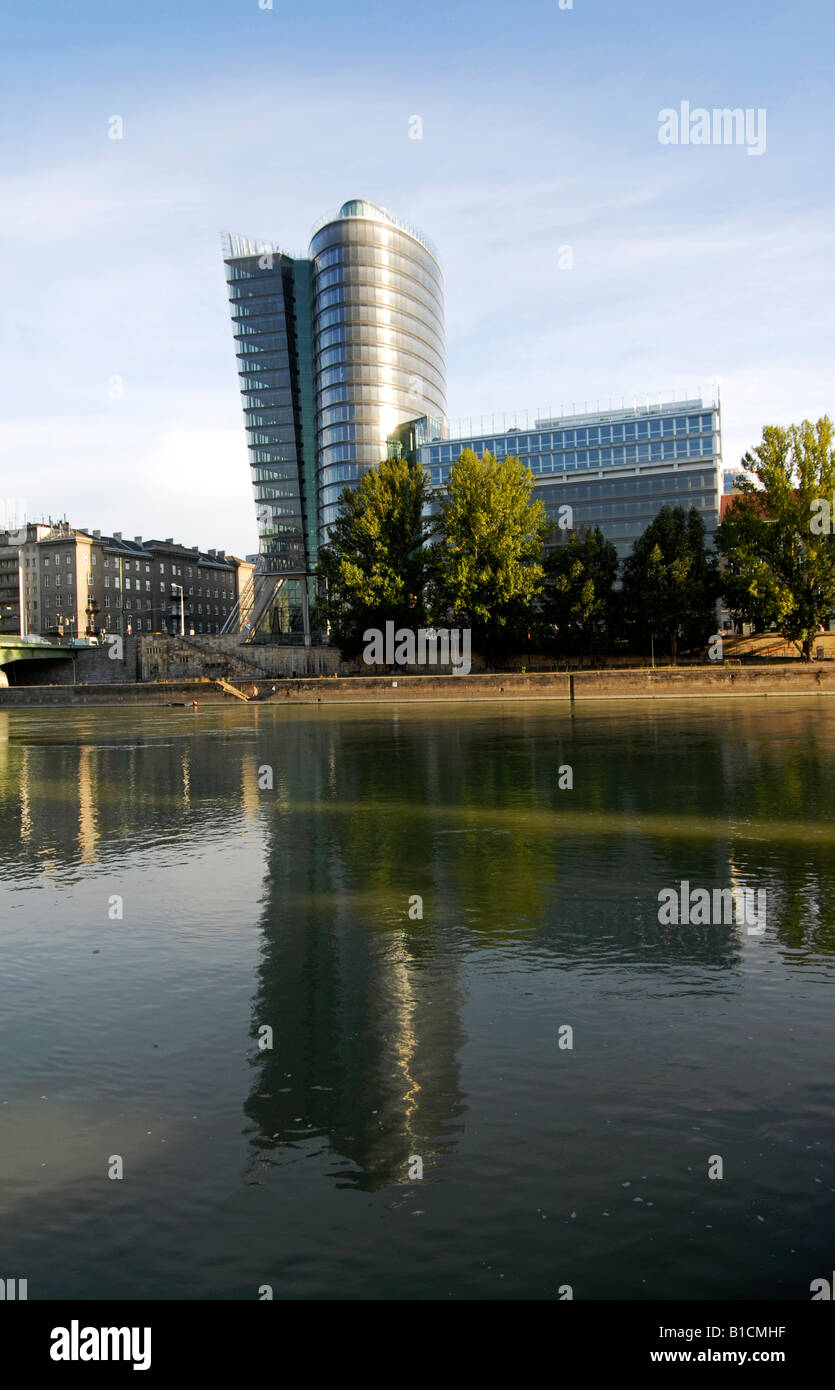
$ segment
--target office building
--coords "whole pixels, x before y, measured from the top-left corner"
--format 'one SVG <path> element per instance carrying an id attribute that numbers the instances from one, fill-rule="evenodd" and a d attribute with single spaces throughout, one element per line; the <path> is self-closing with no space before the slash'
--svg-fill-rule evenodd
<path id="1" fill-rule="evenodd" d="M 718 524 L 722 488 L 720 401 L 717 396 L 706 401 L 698 398 L 674 402 L 634 402 L 617 409 L 534 419 L 533 423 L 495 429 L 495 419 L 482 421 L 480 430 L 470 422 L 442 440 L 430 439 L 409 449 L 409 427 L 397 435 L 426 469 L 436 490 L 446 486 L 453 461 L 468 447 L 480 455 L 486 450 L 500 459 L 517 455 L 535 475 L 534 498 L 543 501 L 548 519 L 557 522 L 561 506 L 570 505 L 573 530 L 599 527 L 623 560 L 631 551 L 632 544 L 665 505 L 695 507 L 703 517 L 708 537 L 712 537 Z M 411 434 L 420 438 L 422 421 Z"/>
<path id="2" fill-rule="evenodd" d="M 370 202 L 354 199 L 323 220 L 314 233 L 307 258 L 293 258 L 275 245 L 228 234 L 224 240 L 224 255 L 259 535 L 259 562 L 251 600 L 253 629 L 310 640 L 310 612 L 319 547 L 335 517 L 340 493 L 386 457 L 388 436 L 402 423 L 423 416 L 439 434 L 446 420 L 445 356 L 442 276 L 436 252 L 421 233 Z M 283 604 L 290 625 L 276 615 Z"/>
<path id="3" fill-rule="evenodd" d="M 696 507 L 710 537 L 715 533 L 723 488 L 719 398 L 623 403 L 620 408 L 519 420 L 448 426 L 446 402 L 443 281 L 437 254 L 426 236 L 369 202 L 354 199 L 318 224 L 306 258 L 293 258 L 273 244 L 226 235 L 224 254 L 259 531 L 259 554 L 251 592 L 252 632 L 310 642 L 318 551 L 336 517 L 341 494 L 388 455 L 401 453 L 424 464 L 437 491 L 447 484 L 452 463 L 466 446 L 502 458 L 517 454 L 535 474 L 535 492 L 553 521 L 568 504 L 576 531 L 598 525 L 623 558 L 663 505 Z"/>

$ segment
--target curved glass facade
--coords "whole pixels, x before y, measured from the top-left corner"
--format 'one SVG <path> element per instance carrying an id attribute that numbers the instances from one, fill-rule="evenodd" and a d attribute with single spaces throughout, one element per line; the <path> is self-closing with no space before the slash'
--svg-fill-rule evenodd
<path id="1" fill-rule="evenodd" d="M 311 243 L 313 308 L 314 379 L 316 384 L 317 456 L 320 540 L 335 519 L 341 489 L 356 483 L 364 471 L 387 457 L 387 439 L 398 425 L 421 416 L 443 423 L 446 419 L 445 351 L 442 274 L 435 252 L 426 238 L 371 203 L 353 200 L 316 231 Z"/>

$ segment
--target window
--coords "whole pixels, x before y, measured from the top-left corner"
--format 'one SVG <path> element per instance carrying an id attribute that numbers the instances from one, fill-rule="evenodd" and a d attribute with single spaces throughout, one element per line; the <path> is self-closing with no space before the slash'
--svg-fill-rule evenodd
<path id="1" fill-rule="evenodd" d="M 151 619 L 147 619 L 146 622 L 146 630 L 150 632 L 152 627 L 152 624 Z"/>
<path id="2" fill-rule="evenodd" d="M 83 562 L 85 566 L 89 564 L 89 552 L 83 552 Z"/>
<path id="3" fill-rule="evenodd" d="M 97 565 L 97 556 L 96 552 L 92 552 L 91 557 L 91 562 L 93 566 Z"/>
<path id="4" fill-rule="evenodd" d="M 145 567 L 145 573 L 148 574 L 150 573 L 150 564 L 146 562 Z"/>
<path id="5" fill-rule="evenodd" d="M 43 561 L 44 565 L 48 567 L 50 564 L 50 560 L 49 556 L 45 556 Z"/>
<path id="6" fill-rule="evenodd" d="M 110 575 L 104 577 L 104 588 L 109 590 L 110 584 Z"/>
<path id="7" fill-rule="evenodd" d="M 48 589 L 50 580 L 49 576 L 44 576 L 43 581 L 43 586 Z"/>
<path id="8" fill-rule="evenodd" d="M 129 611 L 132 606 L 132 602 L 130 597 L 126 597 L 125 606 Z"/>
<path id="9" fill-rule="evenodd" d="M 71 556 L 68 552 L 65 557 L 65 563 L 68 567 L 71 563 Z"/>
<path id="10" fill-rule="evenodd" d="M 160 592 L 164 594 L 165 592 L 166 586 L 163 580 L 161 583 L 160 581 Z"/>
<path id="11" fill-rule="evenodd" d="M 151 585 L 149 580 L 146 580 L 145 583 L 146 592 L 150 591 Z"/>
<path id="12" fill-rule="evenodd" d="M 140 563 L 137 559 L 134 563 L 135 563 L 135 571 L 138 573 L 140 570 Z"/>
<path id="13" fill-rule="evenodd" d="M 109 567 L 110 565 L 110 561 L 109 557 L 105 556 L 103 562 L 104 567 Z"/>
<path id="14" fill-rule="evenodd" d="M 159 565 L 159 570 L 160 574 L 164 574 L 165 570 L 164 563 L 161 562 Z"/>
<path id="15" fill-rule="evenodd" d="M 131 586 L 131 582 L 130 577 L 125 577 L 125 588 L 130 591 Z"/>

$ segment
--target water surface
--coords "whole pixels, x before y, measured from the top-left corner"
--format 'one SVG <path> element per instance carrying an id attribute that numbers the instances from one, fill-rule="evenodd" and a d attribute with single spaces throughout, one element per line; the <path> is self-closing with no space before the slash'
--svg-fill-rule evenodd
<path id="1" fill-rule="evenodd" d="M 0 1209 L 6 1277 L 28 1277 L 30 1298 L 256 1298 L 266 1283 L 278 1298 L 551 1298 L 569 1284 L 576 1298 L 809 1299 L 809 1283 L 833 1269 L 835 880 L 835 706 L 824 699 L 780 700 L 423 706 L 0 711 Z M 658 890 L 680 884 L 767 889 L 767 932 L 750 937 L 741 926 L 659 926 Z M 723 1179 L 707 1178 L 711 1156 L 723 1158 Z M 123 1180 L 107 1178 L 114 1155 L 124 1163 Z M 560 790 L 559 768 L 569 766 L 574 788 Z M 573 1049 L 558 1046 L 565 1025 L 573 1029 Z"/>

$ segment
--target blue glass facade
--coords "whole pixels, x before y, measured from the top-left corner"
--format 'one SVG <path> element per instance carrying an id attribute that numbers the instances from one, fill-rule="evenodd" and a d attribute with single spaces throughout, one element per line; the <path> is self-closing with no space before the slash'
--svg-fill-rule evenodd
<path id="1" fill-rule="evenodd" d="M 273 248 L 230 236 L 226 244 L 226 273 L 259 534 L 259 551 L 267 573 L 307 573 L 315 566 L 317 541 L 315 522 L 315 426 L 310 313 L 310 262 L 296 261 Z"/>
<path id="2" fill-rule="evenodd" d="M 623 556 L 663 505 L 690 505 L 701 511 L 709 535 L 718 525 L 720 495 L 722 490 L 720 412 L 718 404 L 695 400 L 535 422 L 533 429 L 480 433 L 419 445 L 417 455 L 438 489 L 447 484 L 452 463 L 466 447 L 480 454 L 487 450 L 498 458 L 517 455 L 537 477 L 534 497 L 542 500 L 551 519 L 556 519 L 559 507 L 568 504 L 574 511 L 574 528 L 598 526 Z"/>

